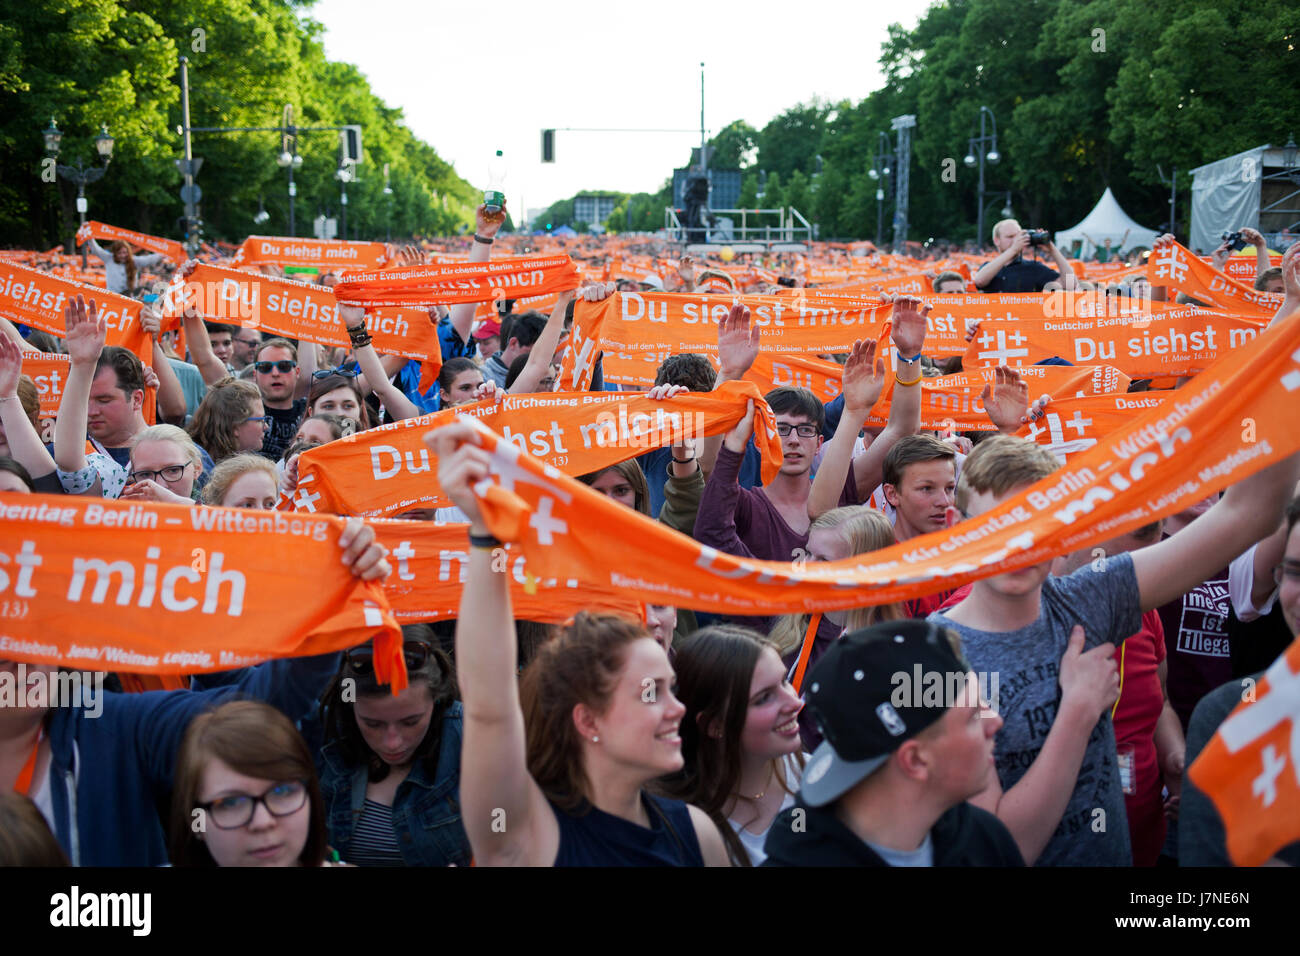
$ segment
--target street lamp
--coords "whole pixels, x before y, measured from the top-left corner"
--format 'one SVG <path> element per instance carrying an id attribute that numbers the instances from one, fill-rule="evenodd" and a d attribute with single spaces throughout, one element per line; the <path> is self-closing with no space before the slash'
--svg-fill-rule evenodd
<path id="1" fill-rule="evenodd" d="M 343 241 L 347 239 L 346 217 L 348 201 L 346 189 L 346 184 L 354 179 L 353 174 L 349 166 L 341 165 L 336 171 L 335 178 L 339 180 L 341 185 L 341 195 L 340 230 Z"/>
<path id="2" fill-rule="evenodd" d="M 297 152 L 296 142 L 297 130 L 293 123 L 293 105 L 286 105 L 283 112 L 282 129 L 282 149 L 276 159 L 277 165 L 288 170 L 289 176 L 288 188 L 289 204 L 289 237 L 296 237 L 295 207 L 296 187 L 294 179 L 294 172 L 302 167 L 303 158 Z"/>
<path id="3" fill-rule="evenodd" d="M 1282 164 L 1289 174 L 1293 175 L 1297 168 L 1297 156 L 1299 148 L 1292 133 L 1283 148 L 1282 157 Z"/>
<path id="4" fill-rule="evenodd" d="M 384 179 L 383 194 L 388 198 L 386 204 L 386 241 L 391 242 L 391 218 L 393 202 L 393 191 L 390 185 L 389 174 L 389 164 L 385 163 L 383 168 L 384 174 Z M 630 205 L 629 207 L 629 217 L 630 215 Z"/>
<path id="5" fill-rule="evenodd" d="M 978 136 L 969 137 L 968 150 L 963 161 L 966 166 L 972 168 L 978 166 L 979 171 L 978 192 L 977 242 L 982 247 L 984 231 L 985 160 L 993 164 L 999 163 L 1001 157 L 997 149 L 997 137 L 996 122 L 993 112 L 987 107 L 981 105 L 979 115 L 980 132 Z M 992 132 L 986 132 L 986 114 Z"/>
<path id="6" fill-rule="evenodd" d="M 872 167 L 868 171 L 869 177 L 873 180 L 887 179 L 891 174 L 891 168 L 895 161 L 888 134 L 879 130 L 877 147 Z M 884 181 L 876 188 L 876 198 L 878 207 L 876 239 L 876 245 L 878 249 L 883 241 L 883 217 Z"/>
<path id="7" fill-rule="evenodd" d="M 85 192 L 85 186 L 103 177 L 110 162 L 115 141 L 105 124 L 101 124 L 101 131 L 94 141 L 102 166 L 87 166 L 79 156 L 75 165 L 56 164 L 57 175 L 78 186 L 76 208 L 79 215 L 79 225 L 84 225 L 88 208 Z M 57 158 L 61 146 L 62 134 L 52 116 L 50 126 L 42 131 L 46 153 L 52 158 Z M 83 271 L 86 267 L 86 250 L 82 248 Z"/>

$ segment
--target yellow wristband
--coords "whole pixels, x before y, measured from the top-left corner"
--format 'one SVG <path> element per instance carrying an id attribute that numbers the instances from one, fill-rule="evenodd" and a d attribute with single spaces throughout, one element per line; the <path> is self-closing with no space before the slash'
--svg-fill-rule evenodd
<path id="1" fill-rule="evenodd" d="M 908 386 L 914 385 L 921 381 L 924 376 L 923 372 L 919 373 L 916 378 L 915 378 L 910 381 L 905 381 L 898 376 L 897 371 L 895 375 L 896 381 L 899 385 Z"/>

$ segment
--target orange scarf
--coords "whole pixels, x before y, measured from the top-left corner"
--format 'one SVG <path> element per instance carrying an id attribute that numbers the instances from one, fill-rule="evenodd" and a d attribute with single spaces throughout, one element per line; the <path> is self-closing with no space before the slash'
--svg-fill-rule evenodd
<path id="1" fill-rule="evenodd" d="M 1265 322 L 1275 314 L 1284 299 L 1282 295 L 1257 291 L 1253 287 L 1216 270 L 1213 265 L 1201 259 L 1175 241 L 1154 249 L 1147 262 L 1147 277 L 1153 286 L 1169 286 L 1212 307 L 1254 317 Z"/>
<path id="2" fill-rule="evenodd" d="M 473 416 L 537 456 L 548 465 L 570 475 L 587 474 L 688 437 L 699 437 L 727 432 L 744 415 L 747 399 L 755 402 L 755 434 L 762 457 L 763 480 L 771 481 L 784 458 L 772 412 L 752 382 L 728 382 L 715 392 L 679 395 L 667 401 L 656 401 L 637 393 L 548 393 L 506 396 L 500 403 L 482 402 L 386 425 L 306 450 L 299 460 L 300 483 L 294 501 L 298 510 L 385 517 L 418 508 L 435 508 L 449 505 L 436 480 L 436 462 L 421 439 L 430 428 L 452 422 L 458 414 Z"/>
<path id="3" fill-rule="evenodd" d="M 1111 538 L 1182 508 L 1300 449 L 1300 431 L 1293 426 L 1295 396 L 1300 390 L 1300 315 L 1294 315 L 1242 348 L 1229 353 L 1177 393 L 1173 403 L 1146 412 L 998 508 L 944 531 L 926 535 L 870 554 L 826 564 L 760 561 L 720 553 L 627 509 L 530 457 L 470 418 L 492 460 L 489 478 L 475 488 L 485 519 L 497 538 L 519 543 L 535 574 L 548 577 L 590 576 L 639 601 L 660 601 L 669 594 L 679 606 L 732 614 L 768 615 L 793 611 L 830 610 L 906 600 L 987 576 L 1025 567 Z M 1257 425 L 1249 435 L 1221 423 L 1238 421 L 1251 416 Z"/>
<path id="4" fill-rule="evenodd" d="M 1260 866 L 1284 846 L 1300 838 L 1300 775 L 1297 771 L 1297 741 L 1300 736 L 1300 638 L 1268 668 L 1248 700 L 1238 704 L 1189 769 L 1189 776 L 1212 801 L 1224 823 L 1227 848 L 1237 866 Z"/>
<path id="5" fill-rule="evenodd" d="M 457 263 L 438 265 L 420 265 L 346 274 L 334 289 L 340 302 L 368 307 L 382 305 L 422 306 L 518 298 L 522 295 L 541 295 L 577 288 L 580 284 L 578 269 L 566 254 L 560 256 L 507 258 L 481 263 Z"/>
<path id="6" fill-rule="evenodd" d="M 105 241 L 123 240 L 134 246 L 159 253 L 178 263 L 184 262 L 187 257 L 186 250 L 180 242 L 133 231 L 91 220 L 85 223 L 77 230 L 76 239 L 78 246 L 92 238 Z"/>
<path id="7" fill-rule="evenodd" d="M 0 647 L 3 657 L 75 668 L 157 674 L 212 672 L 248 666 L 271 658 L 314 655 L 352 647 L 376 636 L 376 668 L 381 680 L 404 686 L 399 630 L 380 585 L 358 580 L 342 565 L 337 541 L 345 523 L 339 518 L 226 508 L 153 504 L 63 496 L 8 496 L 0 510 L 9 570 L 3 577 L 10 609 Z M 309 592 L 310 600 L 294 599 Z"/>
<path id="8" fill-rule="evenodd" d="M 267 264 L 312 267 L 335 271 L 345 269 L 378 268 L 388 260 L 384 243 L 280 237 L 250 236 L 236 250 L 231 260 L 233 266 L 252 266 Z"/>

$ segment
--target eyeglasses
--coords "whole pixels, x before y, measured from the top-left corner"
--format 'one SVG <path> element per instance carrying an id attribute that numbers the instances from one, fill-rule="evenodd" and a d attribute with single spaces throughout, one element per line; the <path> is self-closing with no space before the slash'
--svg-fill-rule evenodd
<path id="1" fill-rule="evenodd" d="M 272 420 L 271 417 L 266 415 L 262 416 L 257 416 L 246 418 L 243 423 L 254 422 L 260 422 L 264 429 L 270 429 Z"/>
<path id="2" fill-rule="evenodd" d="M 267 374 L 271 372 L 273 368 L 282 373 L 287 374 L 297 367 L 297 362 L 292 360 L 281 360 L 276 362 L 264 361 L 259 361 L 254 363 L 255 371 L 262 374 Z"/>
<path id="3" fill-rule="evenodd" d="M 813 424 L 806 424 L 792 425 L 788 423 L 778 423 L 776 427 L 779 436 L 784 437 L 788 437 L 793 430 L 800 438 L 811 438 L 819 435 L 819 430 L 817 426 Z"/>
<path id="4" fill-rule="evenodd" d="M 234 794 L 197 806 L 206 811 L 213 824 L 220 829 L 227 830 L 239 829 L 247 825 L 253 818 L 257 804 L 262 804 L 273 817 L 286 817 L 300 810 L 307 801 L 308 791 L 304 782 L 296 780 L 279 783 L 260 795 Z"/>
<path id="5" fill-rule="evenodd" d="M 128 483 L 136 483 L 146 480 L 156 480 L 160 477 L 169 482 L 179 481 L 192 462 L 188 462 L 184 464 L 168 466 L 156 471 L 150 470 L 142 470 L 130 473 L 128 477 Z"/>
<path id="6" fill-rule="evenodd" d="M 353 378 L 357 377 L 361 374 L 361 370 L 359 366 L 354 366 L 350 367 L 340 367 L 332 369 L 323 369 L 313 372 L 312 376 L 314 380 L 321 380 L 334 376 Z"/>
<path id="7" fill-rule="evenodd" d="M 359 676 L 367 676 L 373 672 L 373 647 L 365 646 L 348 650 L 345 656 L 349 667 Z M 429 644 L 421 641 L 404 641 L 403 646 L 403 654 L 408 671 L 421 669 L 427 660 L 431 649 Z"/>

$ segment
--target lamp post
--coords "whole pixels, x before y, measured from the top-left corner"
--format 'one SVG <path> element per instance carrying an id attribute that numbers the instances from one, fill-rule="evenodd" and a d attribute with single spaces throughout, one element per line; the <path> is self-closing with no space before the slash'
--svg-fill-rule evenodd
<path id="1" fill-rule="evenodd" d="M 391 220 L 393 201 L 393 191 L 390 185 L 389 174 L 389 163 L 384 163 L 384 179 L 383 194 L 388 198 L 386 202 L 386 241 L 391 243 Z M 629 208 L 629 222 L 630 220 L 630 206 Z"/>
<path id="2" fill-rule="evenodd" d="M 104 123 L 99 134 L 93 141 L 102 166 L 87 166 L 79 156 L 76 161 L 76 165 L 56 164 L 56 169 L 59 176 L 78 186 L 76 209 L 79 215 L 79 225 L 84 225 L 88 208 L 85 192 L 85 186 L 103 177 L 111 160 L 115 140 Z M 42 132 L 46 153 L 52 158 L 57 158 L 61 145 L 62 133 L 57 126 L 52 116 L 50 126 Z M 86 267 L 86 251 L 82 248 L 83 271 Z"/>
<path id="3" fill-rule="evenodd" d="M 978 191 L 977 246 L 982 248 L 984 231 L 985 160 L 995 165 L 1001 158 L 997 150 L 997 136 L 995 116 L 987 106 L 981 106 L 979 115 L 980 129 L 979 136 L 969 138 L 968 150 L 963 163 L 968 167 L 974 167 L 978 164 L 979 174 Z M 992 131 L 986 132 L 986 114 Z"/>
<path id="4" fill-rule="evenodd" d="M 276 160 L 277 165 L 288 170 L 289 222 L 289 237 L 296 237 L 295 207 L 296 187 L 294 179 L 294 171 L 301 168 L 303 160 L 296 147 L 297 129 L 293 123 L 293 105 L 286 105 L 283 112 L 282 129 L 282 149 Z"/>
<path id="5" fill-rule="evenodd" d="M 895 157 L 890 145 L 889 135 L 880 130 L 878 134 L 878 142 L 873 165 L 868 171 L 869 177 L 873 180 L 887 180 L 891 174 Z M 883 206 L 885 181 L 880 181 L 877 186 L 876 195 L 878 209 L 877 219 L 876 242 L 877 249 L 881 246 L 883 239 Z"/>
<path id="6" fill-rule="evenodd" d="M 340 181 L 341 191 L 340 232 L 342 240 L 347 240 L 346 220 L 348 201 L 346 186 L 353 178 L 352 170 L 346 166 L 340 166 L 336 171 L 335 177 Z"/>

